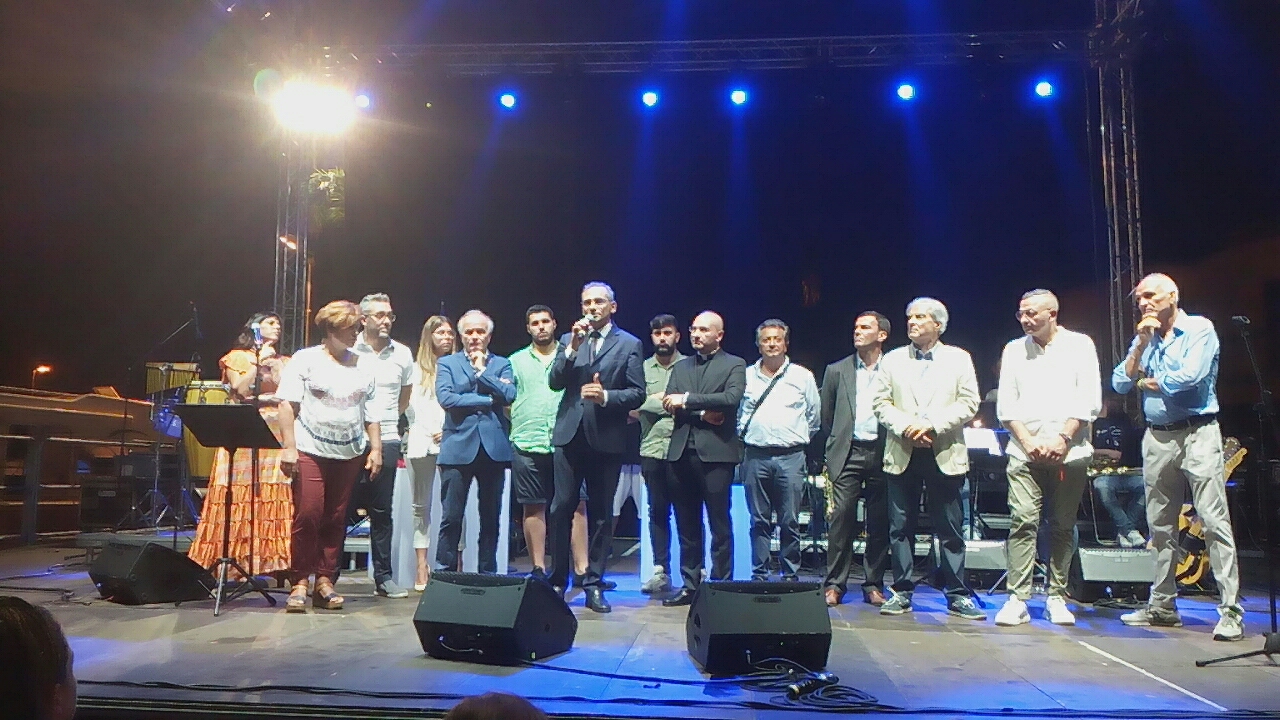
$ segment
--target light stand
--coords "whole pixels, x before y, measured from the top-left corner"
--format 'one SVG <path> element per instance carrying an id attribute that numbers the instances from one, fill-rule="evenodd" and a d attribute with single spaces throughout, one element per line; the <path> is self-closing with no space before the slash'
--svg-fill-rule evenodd
<path id="1" fill-rule="evenodd" d="M 1264 655 L 1275 665 L 1276 655 L 1280 655 L 1280 634 L 1277 627 L 1277 581 L 1275 564 L 1271 556 L 1272 550 L 1277 540 L 1275 513 L 1268 488 L 1272 480 L 1271 473 L 1275 463 L 1273 456 L 1278 438 L 1276 416 L 1270 393 L 1267 389 L 1251 340 L 1250 329 L 1251 322 L 1247 316 L 1235 316 L 1231 319 L 1238 329 L 1245 346 L 1259 391 L 1259 401 L 1255 406 L 1260 425 L 1259 442 L 1259 454 L 1264 471 L 1259 479 L 1259 491 L 1261 504 L 1268 519 L 1267 543 L 1263 546 L 1263 563 L 1268 569 L 1271 632 L 1264 635 L 1263 649 L 1207 660 L 1197 660 L 1194 665 L 1201 667 L 1222 662 Z"/>

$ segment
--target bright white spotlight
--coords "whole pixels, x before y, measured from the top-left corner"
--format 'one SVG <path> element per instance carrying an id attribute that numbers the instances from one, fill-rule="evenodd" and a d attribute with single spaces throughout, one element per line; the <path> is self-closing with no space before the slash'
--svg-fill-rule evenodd
<path id="1" fill-rule="evenodd" d="M 653 91 L 647 91 L 642 94 L 641 99 L 644 105 L 648 107 L 653 107 L 658 103 L 659 99 L 658 93 Z"/>
<path id="2" fill-rule="evenodd" d="M 742 105 L 746 102 L 748 97 L 746 91 L 741 89 L 735 89 L 730 94 L 731 101 L 736 105 Z"/>
<path id="3" fill-rule="evenodd" d="M 500 96 L 499 101 L 502 106 L 508 109 L 512 109 L 516 104 L 516 95 L 509 93 L 505 93 Z"/>
<path id="4" fill-rule="evenodd" d="M 356 118 L 356 100 L 349 92 L 338 87 L 324 86 L 302 81 L 288 81 L 272 99 L 272 105 L 278 121 L 288 129 L 304 133 L 337 134 L 349 127 Z"/>
<path id="5" fill-rule="evenodd" d="M 1041 81 L 1035 85 L 1034 89 L 1037 96 L 1044 98 L 1050 97 L 1055 92 L 1052 84 L 1046 81 Z"/>
<path id="6" fill-rule="evenodd" d="M 364 109 L 368 109 L 371 105 L 371 98 L 366 94 L 360 94 L 355 97 L 355 104 L 357 108 Z"/>
<path id="7" fill-rule="evenodd" d="M 916 93 L 915 88 L 909 84 L 901 84 L 897 90 L 897 96 L 902 100 L 907 101 L 915 99 Z"/>

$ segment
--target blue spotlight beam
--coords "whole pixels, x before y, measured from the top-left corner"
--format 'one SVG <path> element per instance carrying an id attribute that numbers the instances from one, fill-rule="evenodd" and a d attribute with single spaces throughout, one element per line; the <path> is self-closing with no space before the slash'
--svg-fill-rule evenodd
<path id="1" fill-rule="evenodd" d="M 742 105 L 746 103 L 748 99 L 748 93 L 742 89 L 735 89 L 730 92 L 730 100 L 736 105 Z"/>
<path id="2" fill-rule="evenodd" d="M 507 109 L 514 109 L 517 103 L 517 99 L 515 95 L 511 93 L 504 93 L 499 98 L 500 105 Z"/>

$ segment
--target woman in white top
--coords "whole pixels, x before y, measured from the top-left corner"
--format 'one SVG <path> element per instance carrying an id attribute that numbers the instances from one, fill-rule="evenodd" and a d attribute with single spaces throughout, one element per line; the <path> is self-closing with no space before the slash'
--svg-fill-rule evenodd
<path id="1" fill-rule="evenodd" d="M 452 353 L 454 348 L 455 332 L 448 318 L 438 315 L 429 318 L 423 326 L 418 350 L 411 399 L 406 413 L 409 423 L 406 457 L 412 473 L 412 501 L 414 516 L 413 546 L 416 552 L 417 565 L 414 589 L 419 592 L 424 591 L 429 577 L 428 555 L 433 485 L 445 414 L 437 399 L 435 391 L 437 362 L 439 358 Z"/>
<path id="2" fill-rule="evenodd" d="M 305 612 L 309 576 L 316 575 L 313 606 L 324 609 L 341 609 L 344 600 L 333 588 L 345 536 L 345 519 L 350 494 L 362 466 L 375 476 L 381 467 L 381 426 L 370 404 L 375 388 L 375 375 L 357 364 L 357 355 L 351 350 L 360 330 L 358 306 L 348 301 L 333 301 L 316 313 L 315 326 L 324 339 L 319 345 L 299 350 L 284 370 L 277 392 L 282 446 L 279 468 L 288 476 L 298 471 L 293 483 L 294 515 L 291 538 L 293 587 L 286 604 L 288 612 Z"/>

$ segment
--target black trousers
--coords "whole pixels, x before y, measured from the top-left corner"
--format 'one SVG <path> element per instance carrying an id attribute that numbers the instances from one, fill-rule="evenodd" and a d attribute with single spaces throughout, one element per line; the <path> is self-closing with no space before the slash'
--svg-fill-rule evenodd
<path id="1" fill-rule="evenodd" d="M 949 601 L 971 594 L 964 581 L 965 542 L 961 534 L 963 519 L 961 489 L 965 481 L 965 475 L 945 475 L 938 467 L 931 448 L 918 448 L 913 453 L 908 466 L 902 475 L 888 477 L 890 551 L 893 571 L 893 590 L 909 594 L 915 589 L 912 577 L 916 525 L 918 520 L 922 488 L 927 493 L 926 506 L 941 549 L 940 567 L 945 593 Z"/>
<path id="2" fill-rule="evenodd" d="M 865 518 L 866 540 L 863 558 L 864 580 L 862 587 L 864 592 L 874 589 L 883 590 L 883 578 L 889 567 L 889 517 L 887 480 L 883 468 L 883 442 L 862 443 L 855 441 L 851 447 L 849 457 L 840 473 L 828 481 L 832 483 L 832 510 L 828 538 L 826 587 L 835 587 L 842 593 L 846 592 L 853 559 L 853 543 L 856 531 L 856 515 L 858 499 L 862 497 L 865 501 Z"/>
<path id="3" fill-rule="evenodd" d="M 672 508 L 671 494 L 674 489 L 675 478 L 671 462 L 661 459 L 641 457 L 641 465 L 648 498 L 650 539 L 653 552 L 654 564 L 663 568 L 664 572 L 670 574 L 670 552 L 672 532 L 671 526 Z"/>
<path id="4" fill-rule="evenodd" d="M 458 550 L 466 502 L 472 478 L 477 481 L 480 524 L 478 547 L 478 570 L 483 573 L 497 573 L 496 555 L 502 511 L 502 497 L 506 464 L 492 460 L 482 446 L 473 461 L 465 465 L 438 465 L 441 479 L 442 514 L 436 551 L 437 568 L 451 571 L 458 570 Z"/>
<path id="5" fill-rule="evenodd" d="M 680 568 L 684 587 L 695 590 L 701 582 L 705 553 L 703 514 L 704 506 L 711 533 L 712 580 L 731 580 L 733 576 L 733 539 L 730 512 L 730 493 L 735 463 L 707 463 L 698 458 L 695 448 L 686 448 L 682 456 L 672 463 L 676 481 L 671 498 L 675 511 L 680 549 Z"/>
<path id="6" fill-rule="evenodd" d="M 367 470 L 361 470 L 362 475 L 359 490 L 360 499 L 367 511 L 370 523 L 370 555 L 375 583 L 379 585 L 392 578 L 391 549 L 393 532 L 392 515 L 392 504 L 397 467 L 401 454 L 401 442 L 384 440 L 382 446 L 382 465 L 378 475 L 370 476 Z"/>
<path id="7" fill-rule="evenodd" d="M 584 482 L 587 490 L 588 565 L 583 584 L 584 588 L 599 586 L 603 579 L 613 534 L 612 506 L 623 458 L 623 454 L 603 453 L 590 447 L 580 432 L 568 445 L 554 448 L 555 489 L 548 518 L 548 549 L 550 553 L 550 583 L 556 587 L 567 588 L 571 561 L 571 530 L 573 515 L 579 503 Z"/>

